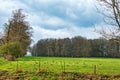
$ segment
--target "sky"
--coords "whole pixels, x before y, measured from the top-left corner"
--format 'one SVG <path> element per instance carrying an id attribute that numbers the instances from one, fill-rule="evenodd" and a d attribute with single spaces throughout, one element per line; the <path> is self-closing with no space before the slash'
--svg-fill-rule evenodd
<path id="1" fill-rule="evenodd" d="M 27 14 L 26 21 L 28 21 L 30 25 L 33 29 L 33 35 L 32 39 L 33 39 L 35 44 L 39 39 L 53 38 L 64 38 L 68 37 L 71 38 L 75 36 L 80 36 L 85 37 L 88 39 L 92 39 L 101 37 L 101 35 L 96 32 L 95 33 L 95 28 L 97 28 L 99 29 L 103 23 L 103 17 L 96 9 L 96 5 L 98 5 L 99 4 L 95 1 L 97 0 L 0 0 L 0 31 L 2 31 L 4 26 L 3 26 L 8 20 L 12 15 L 12 11 L 18 9 L 23 9 L 23 13 Z"/>

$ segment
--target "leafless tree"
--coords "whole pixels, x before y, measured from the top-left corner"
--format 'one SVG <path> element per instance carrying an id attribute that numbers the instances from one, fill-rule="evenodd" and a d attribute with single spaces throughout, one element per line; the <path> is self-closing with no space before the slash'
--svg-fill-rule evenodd
<path id="1" fill-rule="evenodd" d="M 117 40 L 115 41 L 119 41 L 120 39 L 120 0 L 96 0 L 98 1 L 100 6 L 99 6 L 98 10 L 104 17 L 104 22 L 111 26 L 113 26 L 113 28 L 112 29 L 108 28 L 108 29 L 106 32 L 105 29 L 106 26 L 103 26 L 101 29 L 103 30 L 97 31 L 106 38 L 109 39 L 113 38 Z M 109 29 L 109 32 L 107 32 L 108 31 Z"/>

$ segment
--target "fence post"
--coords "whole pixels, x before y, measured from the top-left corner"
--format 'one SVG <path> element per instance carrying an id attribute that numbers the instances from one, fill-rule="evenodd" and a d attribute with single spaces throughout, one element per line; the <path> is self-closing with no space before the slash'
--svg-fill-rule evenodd
<path id="1" fill-rule="evenodd" d="M 94 74 L 96 74 L 96 65 L 94 65 L 93 72 L 94 70 Z"/>
<path id="2" fill-rule="evenodd" d="M 64 73 L 65 71 L 65 61 L 63 67 L 64 69 Z"/>
<path id="3" fill-rule="evenodd" d="M 18 61 L 17 59 L 16 71 L 18 71 Z"/>
<path id="4" fill-rule="evenodd" d="M 39 71 L 40 73 L 40 59 L 38 65 Z"/>

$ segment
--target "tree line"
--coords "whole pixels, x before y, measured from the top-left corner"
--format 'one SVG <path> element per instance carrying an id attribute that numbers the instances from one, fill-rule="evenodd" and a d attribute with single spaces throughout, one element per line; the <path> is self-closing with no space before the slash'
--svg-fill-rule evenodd
<path id="1" fill-rule="evenodd" d="M 111 39 L 107 40 L 102 38 L 96 39 L 87 39 L 83 37 L 79 36 L 72 38 L 56 39 L 42 39 L 40 40 L 32 47 L 31 52 L 33 56 L 48 56 L 63 57 L 120 57 L 120 43 L 116 41 L 114 40 L 116 39 Z"/>

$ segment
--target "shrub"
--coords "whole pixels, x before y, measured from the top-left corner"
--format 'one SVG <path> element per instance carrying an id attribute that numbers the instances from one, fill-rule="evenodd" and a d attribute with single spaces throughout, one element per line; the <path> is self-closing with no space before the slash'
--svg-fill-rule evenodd
<path id="1" fill-rule="evenodd" d="M 17 57 L 21 55 L 21 48 L 19 42 L 9 42 L 11 43 L 4 44 L 0 46 L 0 54 L 3 54 L 5 59 L 7 58 L 9 58 L 9 59 L 6 60 L 12 60 L 11 58 L 13 58 Z"/>

